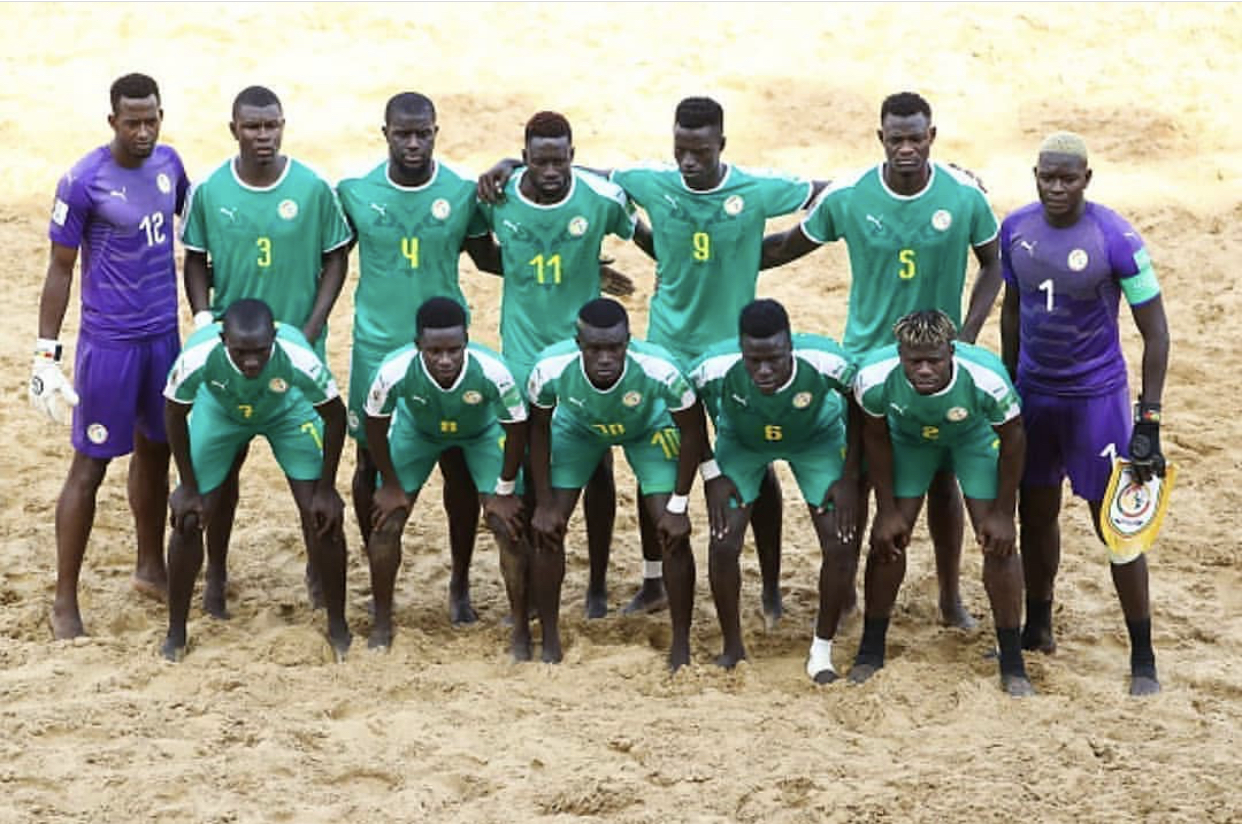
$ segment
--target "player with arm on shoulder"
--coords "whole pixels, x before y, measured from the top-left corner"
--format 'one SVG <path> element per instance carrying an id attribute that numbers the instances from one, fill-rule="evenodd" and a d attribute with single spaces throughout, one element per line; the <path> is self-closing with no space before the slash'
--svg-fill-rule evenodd
<path id="1" fill-rule="evenodd" d="M 169 375 L 164 393 L 166 424 L 181 483 L 170 498 L 172 530 L 168 545 L 169 586 L 169 626 L 161 654 L 175 662 L 186 655 L 187 621 L 194 584 L 203 561 L 203 532 L 217 515 L 224 483 L 238 454 L 256 435 L 265 437 L 286 476 L 297 507 L 308 554 L 320 572 L 328 620 L 328 638 L 337 660 L 342 660 L 352 642 L 345 616 L 345 545 L 343 529 L 343 503 L 334 485 L 345 435 L 346 411 L 330 371 L 296 327 L 276 324 L 268 305 L 256 299 L 241 299 L 230 304 L 222 320 L 192 334 Z"/>
<path id="2" fill-rule="evenodd" d="M 668 666 L 674 671 L 690 662 L 689 631 L 693 608 L 695 567 L 689 540 L 688 495 L 704 444 L 705 426 L 701 403 L 665 348 L 630 339 L 628 314 L 618 302 L 599 297 L 580 308 L 576 338 L 545 349 L 531 373 L 527 394 L 531 404 L 530 467 L 537 503 L 531 524 L 535 548 L 530 567 L 532 600 L 541 621 L 544 662 L 561 660 L 558 614 L 565 565 L 564 544 L 566 525 L 584 485 L 611 446 L 621 446 L 637 479 L 642 500 L 656 529 L 661 549 L 672 629 Z"/>
<path id="3" fill-rule="evenodd" d="M 353 504 L 364 545 L 370 542 L 373 500 L 379 469 L 371 454 L 365 427 L 365 402 L 379 364 L 387 354 L 415 339 L 415 308 L 433 297 L 445 297 L 467 306 L 459 281 L 458 261 L 464 249 L 480 269 L 500 274 L 499 257 L 475 198 L 475 179 L 434 156 L 438 127 L 433 101 L 421 94 L 405 91 L 390 98 L 385 108 L 383 132 L 389 156 L 362 176 L 343 178 L 337 188 L 340 203 L 355 234 L 359 257 L 359 278 L 354 295 L 354 319 L 349 382 L 349 432 L 356 442 L 356 466 L 352 481 Z M 452 447 L 440 453 L 439 464 L 444 478 L 443 499 L 448 516 L 450 552 L 449 613 L 454 624 L 478 620 L 470 600 L 469 573 L 479 518 L 478 496 L 460 448 Z"/>
<path id="4" fill-rule="evenodd" d="M 739 608 L 740 573 L 738 561 L 747 524 L 764 475 L 775 460 L 787 461 L 799 482 L 822 551 L 818 614 L 806 670 L 814 682 L 826 685 L 838 677 L 831 658 L 831 647 L 840 617 L 851 596 L 857 560 L 856 511 L 860 457 L 860 418 L 851 398 L 855 363 L 834 340 L 816 335 L 792 334 L 785 307 L 773 300 L 757 300 L 740 312 L 738 337 L 710 348 L 691 371 L 690 379 L 714 418 L 717 434 L 715 457 L 702 465 L 711 531 L 709 547 L 711 585 L 723 636 L 723 651 L 716 663 L 730 669 L 747 655 L 742 641 Z"/>
<path id="5" fill-rule="evenodd" d="M 129 74 L 115 80 L 110 89 L 112 142 L 88 153 L 59 182 L 49 228 L 51 251 L 41 298 L 30 390 L 32 405 L 56 423 L 70 423 L 74 455 L 57 503 L 55 518 L 57 581 L 50 621 L 55 639 L 85 635 L 77 594 L 79 577 L 95 514 L 97 494 L 111 460 L 130 453 L 126 492 L 135 523 L 137 558 L 131 585 L 138 591 L 162 600 L 168 592 L 163 547 L 169 456 L 160 389 L 180 349 L 177 314 L 177 279 L 173 240 L 173 215 L 181 215 L 189 182 L 175 150 L 158 142 L 163 115 L 157 82 L 143 74 Z M 81 321 L 72 382 L 63 374 L 61 334 L 79 248 L 82 252 Z"/>
<path id="6" fill-rule="evenodd" d="M 877 136 L 885 152 L 884 162 L 833 181 L 799 226 L 764 240 L 764 266 L 780 265 L 803 256 L 829 242 L 843 238 L 848 247 L 851 281 L 843 346 L 857 356 L 888 344 L 893 323 L 912 311 L 935 308 L 945 312 L 961 330 L 960 340 L 973 343 L 989 313 L 1001 286 L 996 219 L 976 179 L 953 167 L 929 160 L 936 133 L 929 103 L 916 93 L 904 92 L 888 96 L 882 103 Z M 937 474 L 928 492 L 928 525 L 935 547 L 942 623 L 969 628 L 976 622 L 961 602 L 959 580 L 964 524 L 961 497 L 950 471 Z M 979 264 L 964 323 L 961 315 L 968 251 Z"/>
<path id="7" fill-rule="evenodd" d="M 192 189 L 181 238 L 186 250 L 185 287 L 197 328 L 219 318 L 232 303 L 242 298 L 263 299 L 279 322 L 297 327 L 325 360 L 327 319 L 344 282 L 351 233 L 332 186 L 315 171 L 281 152 L 284 118 L 280 99 L 267 87 L 251 86 L 241 91 L 234 100 L 229 128 L 238 145 L 238 155 L 226 161 Z M 215 617 L 226 617 L 227 550 L 239 491 L 238 475 L 247 451 L 243 449 L 222 488 L 215 518 L 206 538 L 208 558 L 203 607 Z M 307 566 L 311 603 L 321 601 L 312 563 Z"/>
<path id="8" fill-rule="evenodd" d="M 1053 589 L 1061 553 L 1059 521 L 1063 479 L 1068 475 L 1073 493 L 1087 500 L 1098 535 L 1100 513 L 1115 455 L 1128 456 L 1142 477 L 1165 474 L 1159 439 L 1162 395 L 1169 352 L 1169 333 L 1160 287 L 1142 238 L 1120 215 L 1084 197 L 1092 175 L 1085 142 L 1076 134 L 1061 132 L 1048 136 L 1040 147 L 1034 174 L 1039 200 L 1007 216 L 1000 231 L 1005 284 L 1001 328 L 1004 358 L 1022 396 L 1030 446 L 1020 492 L 1021 548 L 1025 571 L 1027 618 L 1023 633 L 1024 648 L 1050 653 L 1057 647 L 1052 628 Z M 1145 554 L 1110 567 L 1131 642 L 1131 695 L 1151 694 L 1160 691 L 1151 639 L 1151 617 Z M 1127 371 L 1119 340 L 1118 311 L 1123 294 L 1143 340 L 1141 389 L 1132 419 Z"/>

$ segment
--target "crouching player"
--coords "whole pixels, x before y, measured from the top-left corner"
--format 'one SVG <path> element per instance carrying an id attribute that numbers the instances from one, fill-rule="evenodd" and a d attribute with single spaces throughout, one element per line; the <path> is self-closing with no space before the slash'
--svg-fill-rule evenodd
<path id="1" fill-rule="evenodd" d="M 168 660 L 181 660 L 186 650 L 188 612 L 194 584 L 203 560 L 203 533 L 220 503 L 221 489 L 235 458 L 256 435 L 264 436 L 285 473 L 298 509 L 309 558 L 321 572 L 332 649 L 341 661 L 352 641 L 344 614 L 345 588 L 345 546 L 342 523 L 343 503 L 334 486 L 345 433 L 346 411 L 331 373 L 295 326 L 276 325 L 269 307 L 260 300 L 242 298 L 229 306 L 220 323 L 214 323 L 192 334 L 171 370 L 165 390 L 165 423 L 181 483 L 170 497 L 172 528 L 168 552 L 169 586 L 169 629 L 161 651 Z"/>
<path id="2" fill-rule="evenodd" d="M 1009 695 L 1022 696 L 1034 693 L 1024 668 L 1021 645 L 1022 567 L 1016 551 L 1014 515 L 1025 446 L 1018 399 L 1000 359 L 980 347 L 954 342 L 956 331 L 947 314 L 935 310 L 912 312 L 893 326 L 898 345 L 874 351 L 863 360 L 856 379 L 856 395 L 864 413 L 864 449 L 878 500 L 865 574 L 865 623 L 859 650 L 848 678 L 860 684 L 885 665 L 885 639 L 891 611 L 906 570 L 906 552 L 910 534 L 933 476 L 940 471 L 956 473 L 983 557 L 983 580 L 992 608 L 999 646 L 1001 685 Z"/>
<path id="3" fill-rule="evenodd" d="M 367 546 L 376 614 L 368 645 L 375 649 L 389 649 L 393 639 L 392 610 L 395 579 L 401 560 L 401 535 L 418 493 L 444 451 L 460 447 L 500 549 L 501 567 L 514 616 L 513 655 L 520 660 L 530 659 L 530 635 L 516 618 L 527 616 L 527 580 L 521 500 L 516 493 L 517 476 L 525 450 L 526 410 L 511 372 L 497 353 L 468 341 L 466 315 L 463 306 L 451 298 L 433 297 L 417 309 L 415 342 L 389 354 L 379 367 L 365 402 L 367 439 L 382 480 L 374 496 L 371 535 Z"/>
<path id="4" fill-rule="evenodd" d="M 602 458 L 615 445 L 622 446 L 639 485 L 643 503 L 657 527 L 672 627 L 669 667 L 673 671 L 689 663 L 689 630 L 693 606 L 695 567 L 689 542 L 688 495 L 706 435 L 702 408 L 690 386 L 664 348 L 631 339 L 626 309 L 612 299 L 600 298 L 586 303 L 578 313 L 576 339 L 553 345 L 541 353 L 526 388 L 532 405 L 530 469 L 538 503 L 531 523 L 535 547 L 532 565 L 532 598 L 542 626 L 543 661 L 558 662 L 562 656 L 558 625 L 560 592 L 565 570 L 564 545 L 566 525 L 582 490 Z M 515 614 L 515 621 L 525 623 L 528 616 Z"/>
<path id="5" fill-rule="evenodd" d="M 849 398 L 855 371 L 854 363 L 835 341 L 815 335 L 792 335 L 788 316 L 781 303 L 763 298 L 744 307 L 739 317 L 739 339 L 715 344 L 692 368 L 690 379 L 716 421 L 716 456 L 702 465 L 710 521 L 709 577 L 723 636 L 723 651 L 716 663 L 729 669 L 746 657 L 739 616 L 740 572 L 739 561 L 744 535 L 767 468 L 775 460 L 787 460 L 799 484 L 822 548 L 818 617 L 806 670 L 815 683 L 829 683 L 838 677 L 831 660 L 831 646 L 843 605 L 851 594 L 856 566 L 857 487 L 860 468 L 860 416 Z"/>

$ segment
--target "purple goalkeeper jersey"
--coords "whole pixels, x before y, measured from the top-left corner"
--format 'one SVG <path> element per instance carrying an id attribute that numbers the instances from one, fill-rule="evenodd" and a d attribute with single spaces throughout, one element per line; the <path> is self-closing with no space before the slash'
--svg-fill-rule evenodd
<path id="1" fill-rule="evenodd" d="M 158 143 L 150 156 L 137 168 L 130 169 L 117 165 L 108 146 L 99 147 L 80 160 L 59 182 L 48 233 L 52 242 L 81 250 L 82 292 L 81 332 L 94 337 L 115 340 L 137 340 L 177 330 L 177 282 L 173 241 L 174 235 L 173 216 L 181 212 L 189 185 L 181 160 L 172 148 Z"/>
<path id="2" fill-rule="evenodd" d="M 1007 286 L 1018 289 L 1020 297 L 1019 352 L 1017 383 L 1020 388 L 1056 395 L 1080 397 L 1103 395 L 1127 384 L 1127 373 L 1119 341 L 1118 314 L 1123 280 L 1142 275 L 1154 282 L 1149 257 L 1138 234 L 1122 217 L 1104 206 L 1088 202 L 1080 219 L 1072 226 L 1060 228 L 1049 225 L 1037 201 L 1012 213 L 1001 223 L 1000 236 L 1003 276 Z"/>

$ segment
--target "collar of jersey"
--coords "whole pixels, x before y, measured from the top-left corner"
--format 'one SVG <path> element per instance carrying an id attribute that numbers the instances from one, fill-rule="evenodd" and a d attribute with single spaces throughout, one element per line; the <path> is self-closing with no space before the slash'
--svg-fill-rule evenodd
<path id="1" fill-rule="evenodd" d="M 784 384 L 776 389 L 773 395 L 779 394 L 792 386 L 796 378 L 798 369 L 798 358 L 793 355 L 793 362 L 790 376 Z"/>
<path id="2" fill-rule="evenodd" d="M 951 362 L 951 376 L 949 381 L 943 389 L 931 394 L 921 397 L 938 397 L 946 395 L 955 386 L 959 371 L 957 359 L 955 356 Z M 915 393 L 919 394 L 917 388 L 911 384 L 905 374 L 903 368 L 903 378 Z"/>
<path id="3" fill-rule="evenodd" d="M 427 377 L 433 387 L 439 390 L 443 393 L 450 393 L 456 390 L 462 382 L 466 373 L 470 355 L 468 349 L 465 354 L 459 374 L 449 388 L 441 387 L 436 379 L 427 368 L 421 352 L 419 351 L 417 358 L 425 376 Z"/>
<path id="4" fill-rule="evenodd" d="M 576 190 L 577 180 L 577 172 L 571 169 L 571 185 L 565 197 L 556 203 L 546 204 L 539 204 L 526 197 L 521 191 L 520 182 L 526 171 L 526 166 L 516 172 L 513 178 L 513 189 L 519 199 L 524 203 L 534 208 L 544 210 L 551 210 L 562 206 L 571 200 Z"/>
<path id="5" fill-rule="evenodd" d="M 577 359 L 579 367 L 588 387 L 597 394 L 606 395 L 617 389 L 623 382 L 628 372 L 628 368 L 630 361 L 629 351 L 627 350 L 622 372 L 612 386 L 607 389 L 600 389 L 594 385 L 585 371 L 585 367 L 584 360 L 580 352 Z"/>
<path id="6" fill-rule="evenodd" d="M 919 191 L 910 195 L 902 195 L 895 192 L 888 186 L 884 176 L 884 170 L 885 162 L 879 163 L 876 168 L 880 183 L 885 192 L 892 197 L 898 200 L 905 201 L 911 201 L 919 198 L 930 191 L 936 175 L 936 164 L 928 159 L 929 173 L 928 179 L 924 187 Z"/>
<path id="7" fill-rule="evenodd" d="M 229 168 L 235 182 L 241 187 L 249 191 L 260 192 L 265 192 L 273 190 L 280 186 L 289 174 L 294 162 L 292 157 L 286 156 L 286 160 L 285 167 L 278 179 L 271 184 L 265 187 L 258 187 L 248 184 L 242 180 L 237 171 L 236 167 L 236 163 L 239 158 L 236 156 L 229 161 Z"/>
<path id="8" fill-rule="evenodd" d="M 732 172 L 732 165 L 724 162 L 725 171 L 719 183 L 710 189 L 704 190 L 699 190 L 693 189 L 686 184 L 684 177 L 678 170 L 678 176 L 684 190 L 688 193 L 696 195 L 706 195 L 718 192 L 724 188 L 728 182 Z"/>
<path id="9" fill-rule="evenodd" d="M 390 173 L 391 165 L 391 161 L 387 162 L 385 168 L 385 177 L 388 184 L 399 191 L 414 192 L 425 190 L 436 182 L 440 168 L 438 161 L 432 160 L 433 167 L 432 171 L 427 181 L 423 184 L 416 186 L 408 186 L 400 184 L 393 180 Z"/>

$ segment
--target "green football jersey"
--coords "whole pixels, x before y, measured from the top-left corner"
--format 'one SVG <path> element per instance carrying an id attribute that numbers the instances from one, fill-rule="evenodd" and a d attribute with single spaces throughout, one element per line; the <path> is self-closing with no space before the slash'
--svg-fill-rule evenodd
<path id="1" fill-rule="evenodd" d="M 596 175 L 575 169 L 569 193 L 559 204 L 538 205 L 521 194 L 519 187 L 525 168 L 515 171 L 505 188 L 505 202 L 480 206 L 501 248 L 504 282 L 501 310 L 501 335 L 504 357 L 518 372 L 528 369 L 545 347 L 575 335 L 577 313 L 584 304 L 600 295 L 599 258 L 603 237 L 609 233 L 627 240 L 633 236 L 635 221 L 632 208 L 621 188 Z"/>
<path id="2" fill-rule="evenodd" d="M 218 319 L 229 305 L 241 298 L 257 298 L 267 303 L 278 321 L 302 327 L 310 316 L 316 296 L 323 254 L 347 244 L 353 236 L 331 185 L 307 166 L 289 157 L 281 178 L 267 188 L 256 188 L 241 182 L 231 158 L 191 190 L 188 217 L 182 225 L 182 243 L 188 249 L 208 254 L 212 263 L 212 311 Z"/>
<path id="3" fill-rule="evenodd" d="M 468 307 L 459 283 L 458 262 L 464 238 L 488 234 L 488 227 L 477 207 L 475 177 L 436 160 L 430 179 L 419 187 L 397 185 L 388 175 L 388 161 L 384 161 L 364 176 L 342 179 L 337 189 L 342 207 L 358 238 L 360 276 L 355 292 L 354 339 L 388 352 L 412 341 L 416 333 L 415 312 L 430 297 L 449 297 Z"/>
<path id="4" fill-rule="evenodd" d="M 787 214 L 806 206 L 814 187 L 810 181 L 776 172 L 751 170 L 729 164 L 720 185 L 708 191 L 688 189 L 677 166 L 665 163 L 615 170 L 611 177 L 650 217 L 657 260 L 657 288 L 650 301 L 647 339 L 668 348 L 688 365 L 713 344 L 736 333 L 737 318 L 742 308 L 755 298 L 766 219 Z"/>
<path id="5" fill-rule="evenodd" d="M 379 368 L 367 397 L 365 409 L 368 416 L 387 417 L 395 413 L 411 422 L 417 431 L 433 438 L 449 440 L 475 438 L 495 423 L 516 423 L 526 420 L 526 409 L 511 372 L 499 355 L 486 347 L 473 343 L 468 344 L 462 370 L 454 384 L 447 389 L 441 387 L 429 373 L 415 344 L 411 343 L 389 354 Z"/>
<path id="6" fill-rule="evenodd" d="M 166 398 L 182 404 L 192 404 L 199 390 L 208 392 L 230 418 L 240 423 L 257 426 L 277 419 L 294 404 L 299 392 L 313 405 L 317 406 L 340 395 L 331 372 L 295 326 L 279 323 L 271 357 L 259 375 L 252 379 L 246 377 L 233 363 L 221 338 L 222 324 L 217 322 L 192 334 L 170 371 L 164 394 Z"/>
<path id="7" fill-rule="evenodd" d="M 764 394 L 754 383 L 745 367 L 736 337 L 714 345 L 699 359 L 690 372 L 690 379 L 720 431 L 726 430 L 741 443 L 757 450 L 777 449 L 789 451 L 811 448 L 822 439 L 825 431 L 833 432 L 843 439 L 846 420 L 847 400 L 842 396 L 852 391 L 856 368 L 854 361 L 837 342 L 823 335 L 793 334 L 793 371 L 788 382 L 771 395 Z"/>
<path id="8" fill-rule="evenodd" d="M 854 387 L 857 399 L 864 412 L 874 417 L 886 416 L 892 436 L 910 441 L 952 444 L 962 438 L 975 436 L 982 427 L 998 426 L 1019 415 L 1020 409 L 1018 396 L 1000 359 L 985 349 L 957 341 L 953 359 L 952 376 L 946 388 L 932 395 L 922 395 L 908 382 L 894 345 L 873 351 L 866 356 L 859 367 Z"/>
<path id="9" fill-rule="evenodd" d="M 881 164 L 835 181 L 822 194 L 800 226 L 808 238 L 819 243 L 845 238 L 850 261 L 851 283 L 843 344 L 850 352 L 861 353 L 893 343 L 891 327 L 901 317 L 915 310 L 941 309 L 960 327 L 967 258 L 972 248 L 996 239 L 1000 227 L 983 193 L 971 178 L 947 166 L 932 162 L 929 184 L 917 195 L 903 196 L 893 193 L 884 182 Z"/>
<path id="10" fill-rule="evenodd" d="M 678 412 L 693 406 L 696 401 L 695 393 L 669 353 L 663 347 L 637 340 L 630 341 L 622 375 L 612 387 L 604 391 L 597 389 L 587 378 L 576 341 L 568 340 L 552 346 L 541 352 L 529 379 L 527 395 L 532 404 L 545 409 L 555 407 L 555 416 L 576 430 L 591 434 L 608 443 L 621 444 L 636 438 L 650 437 L 665 411 Z M 662 437 L 662 432 L 656 431 L 654 437 Z"/>

